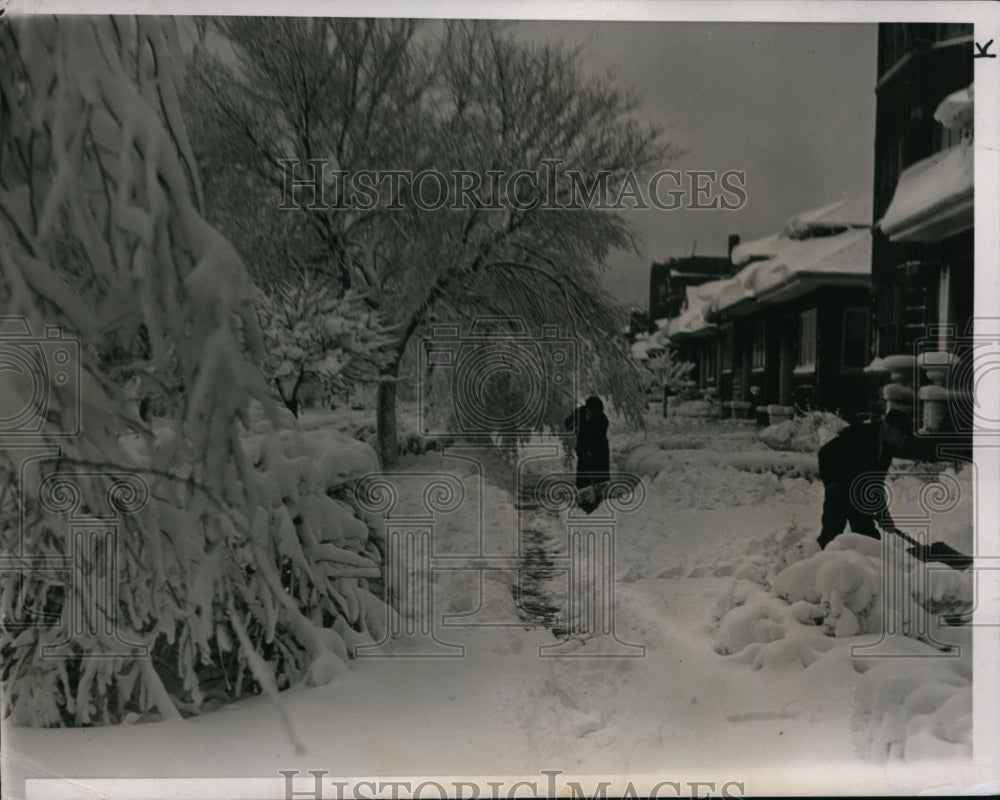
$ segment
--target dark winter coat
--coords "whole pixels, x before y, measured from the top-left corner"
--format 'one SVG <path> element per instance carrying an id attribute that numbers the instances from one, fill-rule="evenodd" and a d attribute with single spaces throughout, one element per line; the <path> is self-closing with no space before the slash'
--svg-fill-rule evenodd
<path id="1" fill-rule="evenodd" d="M 610 471 L 610 454 L 607 434 L 609 427 L 609 420 L 603 412 L 592 415 L 588 421 L 585 407 L 581 406 L 565 419 L 566 430 L 577 429 L 576 450 L 578 459 L 577 466 L 578 473 L 600 473 L 606 476 Z"/>
<path id="2" fill-rule="evenodd" d="M 856 488 L 868 509 L 863 514 L 880 520 L 884 525 L 892 525 L 882 481 L 892 462 L 892 453 L 882 446 L 881 424 L 877 422 L 861 422 L 854 425 L 849 425 L 819 449 L 819 476 L 825 486 L 828 501 L 843 497 L 849 507 L 853 505 L 851 485 L 859 476 L 870 472 L 872 484 L 867 488 Z"/>
<path id="3" fill-rule="evenodd" d="M 892 454 L 881 447 L 880 423 L 863 422 L 848 426 L 820 449 L 818 454 L 820 479 L 826 484 L 837 484 L 847 486 L 858 476 L 865 473 L 886 473 L 892 463 Z"/>

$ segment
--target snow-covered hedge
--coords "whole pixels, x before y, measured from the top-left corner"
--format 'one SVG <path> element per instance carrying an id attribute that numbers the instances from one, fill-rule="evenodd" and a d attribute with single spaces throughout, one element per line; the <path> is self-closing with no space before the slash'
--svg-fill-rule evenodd
<path id="1" fill-rule="evenodd" d="M 849 423 L 836 415 L 826 412 L 810 412 L 792 419 L 770 426 L 759 432 L 759 440 L 774 450 L 796 451 L 814 453 Z"/>
<path id="2" fill-rule="evenodd" d="M 672 475 L 681 470 L 703 467 L 730 467 L 735 470 L 756 473 L 770 473 L 777 476 L 802 477 L 814 477 L 818 469 L 815 456 L 805 454 L 764 450 L 721 451 L 717 450 L 663 449 L 656 441 L 638 445 L 622 458 L 623 469 L 636 475 L 655 477 L 663 473 Z"/>

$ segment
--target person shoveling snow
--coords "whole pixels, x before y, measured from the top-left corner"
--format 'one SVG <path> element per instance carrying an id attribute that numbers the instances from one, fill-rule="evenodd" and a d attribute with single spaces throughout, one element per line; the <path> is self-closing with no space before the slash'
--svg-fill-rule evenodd
<path id="1" fill-rule="evenodd" d="M 843 532 L 848 521 L 853 532 L 880 539 L 876 521 L 885 529 L 894 529 L 894 524 L 887 507 L 884 480 L 893 458 L 902 458 L 908 454 L 912 425 L 909 415 L 892 408 L 881 421 L 856 423 L 845 428 L 818 451 L 819 473 L 825 489 L 822 517 L 822 531 L 817 540 L 821 549 Z"/>

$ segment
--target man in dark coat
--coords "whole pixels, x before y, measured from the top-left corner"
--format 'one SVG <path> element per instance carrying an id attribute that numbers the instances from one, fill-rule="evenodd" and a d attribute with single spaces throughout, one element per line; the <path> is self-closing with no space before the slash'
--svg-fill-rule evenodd
<path id="1" fill-rule="evenodd" d="M 908 415 L 894 408 L 879 422 L 866 422 L 849 425 L 819 450 L 819 474 L 825 488 L 822 518 L 822 533 L 817 539 L 821 549 L 842 532 L 849 521 L 853 532 L 876 538 L 881 538 L 875 525 L 876 521 L 884 528 L 894 527 L 887 506 L 884 487 L 884 478 L 893 458 L 908 455 L 912 424 Z M 867 476 L 855 484 L 861 475 Z"/>
<path id="2" fill-rule="evenodd" d="M 565 419 L 566 430 L 576 430 L 577 475 L 576 484 L 579 490 L 609 480 L 610 474 L 610 456 L 607 436 L 609 421 L 604 412 L 602 400 L 595 396 L 589 396 L 584 404 Z"/>

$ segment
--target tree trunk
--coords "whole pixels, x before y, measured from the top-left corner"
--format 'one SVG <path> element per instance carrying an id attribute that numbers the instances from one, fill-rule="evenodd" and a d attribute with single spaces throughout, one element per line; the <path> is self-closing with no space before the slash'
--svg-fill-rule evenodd
<path id="1" fill-rule="evenodd" d="M 396 375 L 398 371 L 398 366 L 393 366 L 391 375 L 386 375 L 392 379 L 379 382 L 377 397 L 377 447 L 379 459 L 382 469 L 391 469 L 396 463 L 398 456 L 398 444 L 396 406 Z"/>

